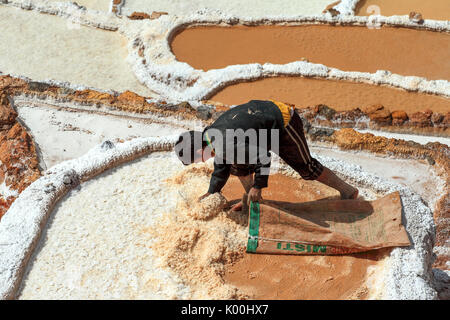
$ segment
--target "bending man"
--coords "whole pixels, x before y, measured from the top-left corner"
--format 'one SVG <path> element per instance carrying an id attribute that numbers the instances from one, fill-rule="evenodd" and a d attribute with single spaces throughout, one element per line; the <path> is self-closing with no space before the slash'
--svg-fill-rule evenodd
<path id="1" fill-rule="evenodd" d="M 358 190 L 340 179 L 332 171 L 325 167 L 310 154 L 304 134 L 302 121 L 297 112 L 292 107 L 280 102 L 272 101 L 252 100 L 247 103 L 232 108 L 224 113 L 211 125 L 205 128 L 203 132 L 195 131 L 189 131 L 181 134 L 175 146 L 175 151 L 180 160 L 186 165 L 207 160 L 214 156 L 214 167 L 208 191 L 201 199 L 213 193 L 221 191 L 231 174 L 238 176 L 248 195 L 249 201 L 258 202 L 261 198 L 261 189 L 267 187 L 268 183 L 270 164 L 270 151 L 275 153 L 306 180 L 316 180 L 339 191 L 342 199 L 355 199 L 358 195 Z M 232 210 L 240 210 L 243 203 L 238 203 Z"/>

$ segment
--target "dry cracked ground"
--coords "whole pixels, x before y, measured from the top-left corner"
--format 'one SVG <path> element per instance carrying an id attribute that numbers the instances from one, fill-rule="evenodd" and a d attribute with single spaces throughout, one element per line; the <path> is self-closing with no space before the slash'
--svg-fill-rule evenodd
<path id="1" fill-rule="evenodd" d="M 359 166 L 360 170 L 412 189 L 433 213 L 435 228 L 433 247 L 434 258 L 429 261 L 434 288 L 441 299 L 449 298 L 450 242 L 450 160 L 450 39 L 448 23 L 449 1 L 398 1 L 396 6 L 390 1 L 359 1 L 355 8 L 356 19 L 378 9 L 382 16 L 407 15 L 402 22 L 371 27 L 354 22 L 344 24 L 325 22 L 344 16 L 330 0 L 288 2 L 275 6 L 264 1 L 252 4 L 235 1 L 200 0 L 182 4 L 176 1 L 108 0 L 66 2 L 14 0 L 0 3 L 0 219 L 27 187 L 58 164 L 80 157 L 106 140 L 118 144 L 144 137 L 165 137 L 207 125 L 232 106 L 254 99 L 276 99 L 294 105 L 302 115 L 308 140 L 315 155 Z M 208 219 L 191 215 L 195 210 L 184 203 L 206 187 L 210 166 L 183 169 L 168 151 L 130 161 L 83 183 L 56 203 L 32 256 L 26 261 L 25 274 L 15 289 L 14 298 L 121 298 L 125 299 L 174 298 L 355 299 L 383 298 L 383 287 L 378 280 L 389 260 L 390 249 L 345 256 L 315 258 L 311 257 L 244 255 L 246 218 L 221 212 Z M 337 196 L 332 189 L 278 173 L 264 197 L 288 201 L 309 201 Z M 222 193 L 229 200 L 238 199 L 242 193 L 236 179 L 231 179 Z M 286 71 L 265 71 L 253 76 L 254 64 L 268 68 L 272 64 L 286 66 Z M 365 186 L 361 194 L 368 200 L 380 196 L 374 188 Z M 314 17 L 303 21 L 293 21 L 293 14 Z M 278 14 L 276 22 L 269 23 L 261 18 Z M 229 16 L 218 22 L 217 9 Z M 275 279 L 271 275 L 281 268 L 284 275 Z M 288 190 L 303 190 L 288 198 Z M 389 80 L 376 82 L 371 76 Z M 289 63 L 302 63 L 290 69 Z M 295 276 L 299 283 L 288 281 Z M 447 21 L 446 29 L 439 24 Z"/>

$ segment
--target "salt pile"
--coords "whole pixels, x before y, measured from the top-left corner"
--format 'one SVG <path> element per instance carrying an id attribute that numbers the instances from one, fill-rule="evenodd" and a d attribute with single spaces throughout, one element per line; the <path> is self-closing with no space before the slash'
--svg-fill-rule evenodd
<path id="1" fill-rule="evenodd" d="M 155 225 L 150 232 L 157 239 L 152 247 L 156 254 L 160 256 L 162 262 L 161 267 L 168 267 L 176 273 L 191 290 L 191 299 L 233 299 L 246 297 L 237 288 L 225 283 L 223 278 L 225 271 L 225 266 L 235 261 L 244 254 L 247 234 L 246 217 L 240 213 L 229 213 L 223 210 L 227 200 L 221 194 L 214 194 L 198 202 L 198 196 L 207 190 L 211 168 L 203 164 L 191 166 L 170 180 L 174 189 L 179 191 L 177 199 L 176 210 L 162 217 Z"/>

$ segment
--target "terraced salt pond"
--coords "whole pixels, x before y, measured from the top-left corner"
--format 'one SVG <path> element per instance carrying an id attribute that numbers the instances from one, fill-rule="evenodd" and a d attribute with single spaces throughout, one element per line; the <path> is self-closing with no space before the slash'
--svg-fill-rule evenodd
<path id="1" fill-rule="evenodd" d="M 127 41 L 117 32 L 107 31 L 73 24 L 68 20 L 56 16 L 18 9 L 19 8 L 0 6 L 0 43 L 0 71 L 4 73 L 28 77 L 36 81 L 51 79 L 107 90 L 114 90 L 121 91 L 130 90 L 145 96 L 150 96 L 152 92 L 138 81 L 126 61 L 127 51 L 126 47 Z"/>
<path id="2" fill-rule="evenodd" d="M 375 72 L 379 70 L 388 70 L 396 74 L 420 76 L 429 79 L 443 79 L 450 80 L 450 35 L 446 33 L 405 28 L 382 27 L 378 29 L 358 26 L 305 25 L 295 26 L 278 26 L 274 25 L 244 26 L 240 25 L 231 27 L 213 26 L 193 26 L 179 31 L 173 38 L 171 45 L 172 50 L 178 61 L 186 62 L 197 69 L 209 70 L 223 68 L 230 65 L 254 63 L 265 63 L 284 64 L 306 58 L 309 62 L 317 63 L 347 71 Z"/>
<path id="3" fill-rule="evenodd" d="M 243 82 L 230 85 L 210 97 L 211 100 L 218 101 L 230 105 L 237 105 L 253 99 L 272 99 L 289 102 L 302 107 L 323 104 L 340 111 L 358 108 L 362 109 L 375 104 L 381 104 L 390 111 L 403 110 L 408 114 L 429 109 L 435 112 L 447 113 L 450 109 L 450 100 L 439 96 L 414 92 L 393 88 L 353 82 L 325 80 L 301 77 L 275 77 L 261 79 L 250 82 Z"/>
<path id="4" fill-rule="evenodd" d="M 164 184 L 163 180 L 181 168 L 182 164 L 164 154 L 155 154 L 109 171 L 82 185 L 79 190 L 73 190 L 57 205 L 32 262 L 19 298 L 26 299 L 166 299 L 186 297 L 187 289 L 177 277 L 169 271 L 156 267 L 156 260 L 148 246 L 152 241 L 145 229 L 149 227 L 156 218 L 172 210 L 176 204 L 170 200 L 176 196 L 176 191 L 160 192 Z"/>

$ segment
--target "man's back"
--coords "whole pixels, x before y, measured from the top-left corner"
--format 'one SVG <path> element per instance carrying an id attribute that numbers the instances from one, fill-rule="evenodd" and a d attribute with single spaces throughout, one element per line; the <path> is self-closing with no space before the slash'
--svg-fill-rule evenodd
<path id="1" fill-rule="evenodd" d="M 217 129 L 223 132 L 227 129 L 242 129 L 245 131 L 249 129 L 281 129 L 284 127 L 282 114 L 279 108 L 271 101 L 257 100 L 252 100 L 247 103 L 239 105 L 227 111 L 223 114 L 210 126 L 205 129 L 206 130 L 213 128 Z"/>

